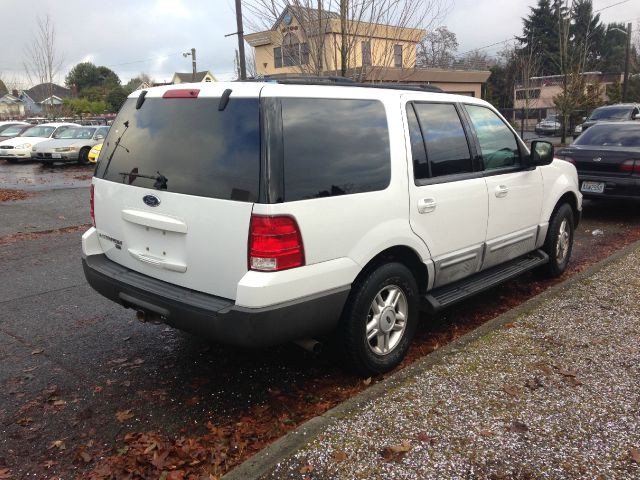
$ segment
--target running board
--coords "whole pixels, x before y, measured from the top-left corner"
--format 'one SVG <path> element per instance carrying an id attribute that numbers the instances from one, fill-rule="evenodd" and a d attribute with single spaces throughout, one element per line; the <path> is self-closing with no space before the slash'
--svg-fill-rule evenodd
<path id="1" fill-rule="evenodd" d="M 431 290 L 423 299 L 426 304 L 427 311 L 434 313 L 455 303 L 500 284 L 523 273 L 548 262 L 549 258 L 547 254 L 541 250 L 537 250 L 526 255 L 494 267 L 453 283 Z"/>

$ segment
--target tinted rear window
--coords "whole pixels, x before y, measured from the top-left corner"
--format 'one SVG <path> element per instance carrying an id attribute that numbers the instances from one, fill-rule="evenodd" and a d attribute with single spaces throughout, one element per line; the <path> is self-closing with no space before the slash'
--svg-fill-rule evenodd
<path id="1" fill-rule="evenodd" d="M 609 107 L 605 108 L 598 108 L 593 111 L 588 120 L 603 120 L 607 119 L 618 120 L 622 120 L 630 118 L 630 113 L 633 108 L 627 107 Z"/>
<path id="2" fill-rule="evenodd" d="M 612 146 L 633 147 L 640 147 L 640 124 L 622 125 L 600 125 L 596 124 L 591 127 L 582 134 L 574 143 L 576 145 Z"/>
<path id="3" fill-rule="evenodd" d="M 378 100 L 317 99 L 284 98 L 282 104 L 284 166 L 284 200 L 289 201 L 381 190 L 387 187 L 390 181 L 390 155 L 389 136 L 385 108 Z"/>
<path id="4" fill-rule="evenodd" d="M 135 109 L 136 99 L 128 99 L 114 122 L 104 143 L 96 176 L 107 180 L 153 189 L 157 172 L 167 178 L 167 191 L 198 196 L 254 202 L 258 199 L 260 158 L 259 99 L 231 98 L 224 111 L 218 111 L 219 98 L 175 99 L 147 98 L 139 110 Z"/>

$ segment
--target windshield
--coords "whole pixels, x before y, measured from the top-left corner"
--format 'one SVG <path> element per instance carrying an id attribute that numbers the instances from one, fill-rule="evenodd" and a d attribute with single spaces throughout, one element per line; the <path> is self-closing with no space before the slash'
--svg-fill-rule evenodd
<path id="1" fill-rule="evenodd" d="M 73 128 L 73 127 L 65 130 L 53 136 L 57 139 L 91 139 L 96 129 L 94 128 Z"/>
<path id="2" fill-rule="evenodd" d="M 553 115 L 546 117 L 545 121 L 550 122 L 556 122 L 558 121 L 557 116 Z"/>
<path id="3" fill-rule="evenodd" d="M 607 119 L 614 120 L 623 120 L 628 118 L 630 113 L 631 109 L 630 107 L 622 107 L 616 108 L 609 107 L 605 108 L 599 108 L 593 111 L 588 120 L 603 120 Z"/>
<path id="4" fill-rule="evenodd" d="M 640 147 L 640 124 L 622 125 L 608 125 L 596 124 L 584 132 L 574 143 L 574 145 L 605 146 L 634 147 Z"/>
<path id="5" fill-rule="evenodd" d="M 219 112 L 220 98 L 204 98 L 193 100 L 147 98 L 141 108 L 136 110 L 136 99 L 129 99 L 121 109 L 103 144 L 100 165 L 95 173 L 98 178 L 145 188 L 153 188 L 161 176 L 165 179 L 161 183 L 167 191 L 214 198 L 252 202 L 258 199 L 260 156 L 259 99 L 232 97 L 224 110 Z"/>
<path id="6" fill-rule="evenodd" d="M 28 129 L 21 136 L 28 137 L 40 137 L 47 138 L 55 131 L 55 127 L 36 126 Z"/>
<path id="7" fill-rule="evenodd" d="M 14 126 L 7 128 L 0 132 L 0 136 L 6 136 L 8 137 L 13 136 L 17 136 L 23 130 L 24 126 Z"/>

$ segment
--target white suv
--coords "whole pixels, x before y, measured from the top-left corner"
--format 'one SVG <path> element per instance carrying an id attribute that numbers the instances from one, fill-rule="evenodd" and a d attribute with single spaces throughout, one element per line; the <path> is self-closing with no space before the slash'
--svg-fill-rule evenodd
<path id="1" fill-rule="evenodd" d="M 336 333 L 350 366 L 362 374 L 387 371 L 400 363 L 412 339 L 421 307 L 433 312 L 537 266 L 559 276 L 567 267 L 582 203 L 575 166 L 553 158 L 553 147 L 545 142 L 534 142 L 531 154 L 510 126 L 489 103 L 474 98 L 393 86 L 322 85 L 309 80 L 273 82 L 219 83 L 157 87 L 130 95 L 108 134 L 91 187 L 91 208 L 94 224 L 83 236 L 83 265 L 88 282 L 100 293 L 140 314 L 220 342 L 245 346 L 266 346 Z"/>

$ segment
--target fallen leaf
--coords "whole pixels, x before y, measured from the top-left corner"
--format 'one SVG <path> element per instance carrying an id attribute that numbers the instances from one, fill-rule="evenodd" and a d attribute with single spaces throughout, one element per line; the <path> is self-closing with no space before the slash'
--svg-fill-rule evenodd
<path id="1" fill-rule="evenodd" d="M 176 470 L 171 472 L 167 475 L 166 480 L 183 480 L 184 478 L 185 472 L 182 470 Z"/>
<path id="2" fill-rule="evenodd" d="M 582 381 L 575 377 L 568 377 L 568 379 L 567 379 L 570 385 L 574 387 L 582 385 Z"/>
<path id="3" fill-rule="evenodd" d="M 506 329 L 510 329 L 515 327 L 515 323 L 511 322 L 512 323 L 507 323 L 503 325 L 503 328 Z"/>
<path id="4" fill-rule="evenodd" d="M 34 366 L 29 368 L 23 369 L 24 374 L 25 373 L 28 373 L 33 371 L 39 367 L 36 366 Z"/>
<path id="5" fill-rule="evenodd" d="M 116 419 L 121 423 L 133 417 L 134 416 L 131 410 L 130 409 L 122 411 L 118 411 L 115 415 Z"/>
<path id="6" fill-rule="evenodd" d="M 58 463 L 52 460 L 46 460 L 48 461 L 44 461 L 42 464 L 43 467 L 49 469 L 56 465 Z"/>
<path id="7" fill-rule="evenodd" d="M 631 460 L 638 464 L 640 464 L 640 449 L 636 448 L 631 448 L 629 453 Z"/>
<path id="8" fill-rule="evenodd" d="M 198 396 L 194 396 L 188 399 L 184 402 L 186 406 L 194 406 L 199 404 L 201 400 L 202 399 Z"/>
<path id="9" fill-rule="evenodd" d="M 114 359 L 108 362 L 108 363 L 113 364 L 119 364 L 127 362 L 128 359 L 126 358 L 117 358 L 119 359 Z"/>
<path id="10" fill-rule="evenodd" d="M 13 476 L 11 476 L 11 472 L 9 469 L 5 468 L 0 468 L 0 479 L 9 479 Z"/>
<path id="11" fill-rule="evenodd" d="M 369 377 L 365 379 L 364 378 L 363 383 L 365 385 L 370 385 L 372 380 L 372 377 Z"/>
<path id="12" fill-rule="evenodd" d="M 22 426 L 24 426 L 28 425 L 33 422 L 33 419 L 30 417 L 24 417 L 17 420 L 16 423 Z"/>
<path id="13" fill-rule="evenodd" d="M 41 354 L 44 352 L 44 349 L 40 348 L 38 349 L 36 349 L 31 352 L 32 355 L 36 355 Z"/>
<path id="14" fill-rule="evenodd" d="M 432 444 L 436 442 L 436 437 L 423 432 L 421 432 L 415 437 L 418 441 Z"/>
<path id="15" fill-rule="evenodd" d="M 517 388 L 513 386 L 508 385 L 504 385 L 502 388 L 503 391 L 508 394 L 514 397 L 517 397 L 519 394 L 519 392 Z"/>
<path id="16" fill-rule="evenodd" d="M 304 466 L 298 471 L 302 474 L 311 473 L 314 469 L 314 467 L 312 465 L 308 464 Z"/>
<path id="17" fill-rule="evenodd" d="M 135 358 L 132 363 L 135 365 L 142 365 L 144 362 L 144 360 L 140 358 Z"/>
<path id="18" fill-rule="evenodd" d="M 559 374 L 564 376 L 567 377 L 574 377 L 576 376 L 576 372 L 565 369 L 561 367 L 560 367 L 557 369 Z"/>
<path id="19" fill-rule="evenodd" d="M 406 440 L 401 443 L 402 444 L 389 446 L 382 449 L 380 453 L 385 461 L 399 460 L 401 458 L 411 449 L 411 445 L 409 441 Z"/>
<path id="20" fill-rule="evenodd" d="M 50 449 L 55 448 L 56 448 L 59 450 L 65 450 L 66 448 L 65 444 L 63 440 L 56 440 L 51 442 L 48 448 Z"/>
<path id="21" fill-rule="evenodd" d="M 66 405 L 67 402 L 64 400 L 60 399 L 53 401 L 52 405 L 57 407 L 58 406 L 62 406 Z"/>
<path id="22" fill-rule="evenodd" d="M 524 423 L 516 420 L 511 423 L 509 430 L 513 433 L 525 433 L 529 431 L 529 430 L 528 426 Z"/>
<path id="23" fill-rule="evenodd" d="M 94 389 L 94 393 L 101 393 L 103 389 L 103 387 L 101 386 L 95 386 Z"/>
<path id="24" fill-rule="evenodd" d="M 537 364 L 538 369 L 542 371 L 546 376 L 549 376 L 553 374 L 553 370 L 547 365 L 543 364 L 539 364 L 538 366 Z"/>
<path id="25" fill-rule="evenodd" d="M 480 432 L 479 430 L 479 435 L 480 435 L 484 437 L 492 437 L 496 435 L 496 434 L 494 431 L 490 430 L 481 430 Z"/>
<path id="26" fill-rule="evenodd" d="M 334 461 L 339 462 L 341 462 L 347 459 L 347 453 L 341 450 L 335 450 L 334 453 L 333 457 Z"/>

